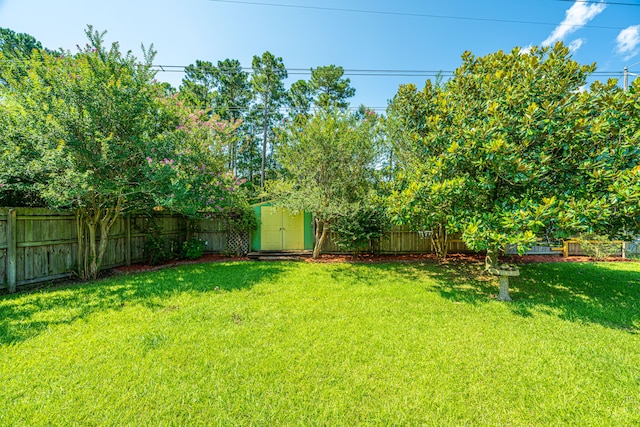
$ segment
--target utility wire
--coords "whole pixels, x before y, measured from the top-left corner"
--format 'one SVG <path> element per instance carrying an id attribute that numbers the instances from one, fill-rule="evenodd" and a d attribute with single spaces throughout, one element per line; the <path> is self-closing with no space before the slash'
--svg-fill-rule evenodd
<path id="1" fill-rule="evenodd" d="M 396 76 L 403 77 L 421 76 L 452 75 L 454 71 L 432 70 L 403 70 L 381 69 L 343 69 L 345 76 L 385 76 L 392 77 Z M 158 64 L 152 66 L 156 71 L 163 72 L 177 72 L 182 73 L 186 72 L 186 67 L 184 66 Z M 312 75 L 311 68 L 285 68 L 288 75 Z M 224 67 L 216 67 L 217 70 L 240 70 L 248 74 L 253 74 L 253 68 L 245 67 L 229 69 Z"/>
<path id="2" fill-rule="evenodd" d="M 592 25 L 562 24 L 533 21 L 513 20 L 489 18 L 466 17 L 458 16 L 414 13 L 402 12 L 380 11 L 361 9 L 354 9 L 312 6 L 296 5 L 276 3 L 269 3 L 248 1 L 228 0 L 208 0 L 212 2 L 249 5 L 251 5 L 312 10 L 372 14 L 394 16 L 422 17 L 428 18 L 473 21 L 486 22 L 509 23 L 533 25 L 557 26 L 617 30 L 623 29 L 623 27 L 602 26 Z"/>
<path id="3" fill-rule="evenodd" d="M 451 76 L 456 72 L 449 70 L 426 70 L 404 69 L 343 69 L 344 76 L 371 77 L 434 77 L 440 75 L 444 77 Z M 151 68 L 153 71 L 165 73 L 185 73 L 188 66 L 180 65 L 152 64 Z M 284 68 L 288 75 L 312 75 L 312 68 Z M 250 75 L 254 72 L 253 67 L 214 67 L 219 71 L 239 70 Z M 621 75 L 624 71 L 606 70 L 596 70 L 589 75 L 608 76 L 612 76 Z M 0 63 L 9 63 L 13 62 L 20 63 L 24 61 L 13 59 L 2 59 Z"/>
<path id="4" fill-rule="evenodd" d="M 454 71 L 446 70 L 403 70 L 381 69 L 343 69 L 345 76 L 358 76 L 381 77 L 426 77 L 442 75 L 443 76 L 450 76 L 454 74 Z M 171 65 L 152 65 L 155 71 L 171 73 L 185 73 L 185 66 Z M 311 70 L 306 68 L 285 68 L 288 75 L 312 75 Z M 619 75 L 623 71 L 604 71 L 596 70 L 590 75 Z M 249 74 L 253 74 L 253 69 L 249 67 L 241 67 L 240 70 Z M 219 70 L 227 70 L 227 68 L 223 68 L 215 67 Z"/>
<path id="5" fill-rule="evenodd" d="M 556 0 L 558 1 L 573 2 L 577 3 L 596 4 L 612 5 L 631 6 L 640 6 L 640 4 L 636 3 L 613 2 L 605 1 L 583 0 L 582 0 Z"/>

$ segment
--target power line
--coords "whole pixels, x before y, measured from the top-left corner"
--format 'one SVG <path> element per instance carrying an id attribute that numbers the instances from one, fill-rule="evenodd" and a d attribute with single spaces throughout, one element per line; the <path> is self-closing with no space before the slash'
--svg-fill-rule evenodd
<path id="1" fill-rule="evenodd" d="M 389 77 L 433 77 L 441 75 L 444 77 L 453 75 L 455 71 L 445 70 L 410 70 L 376 69 L 343 69 L 345 76 Z M 155 71 L 169 73 L 185 73 L 185 66 L 157 64 L 159 65 L 152 65 Z M 311 69 L 299 68 L 285 68 L 288 75 L 312 75 Z M 596 70 L 590 75 L 609 76 L 621 75 L 623 71 L 604 71 Z M 240 70 L 249 74 L 253 74 L 253 69 L 249 67 L 239 67 Z M 220 70 L 225 70 L 225 67 L 221 68 L 215 67 Z"/>
<path id="2" fill-rule="evenodd" d="M 444 76 L 442 77 L 453 76 L 455 71 L 448 70 L 426 70 L 404 69 L 343 69 L 344 76 L 371 77 L 431 77 Z M 151 68 L 153 71 L 165 73 L 185 73 L 188 66 L 180 65 L 152 64 Z M 288 68 L 284 68 L 288 75 L 312 75 L 312 68 Z M 621 75 L 624 71 L 608 70 L 597 70 L 589 74 L 600 76 L 612 76 Z M 214 67 L 218 70 L 224 71 L 233 70 L 239 70 L 248 74 L 253 74 L 254 71 L 252 67 Z M 24 61 L 13 59 L 2 59 L 0 63 L 22 62 Z"/>
<path id="3" fill-rule="evenodd" d="M 454 71 L 434 70 L 404 70 L 382 69 L 343 69 L 344 76 L 361 76 L 402 77 L 425 76 L 452 75 Z M 177 72 L 182 73 L 186 72 L 185 66 L 157 64 L 151 65 L 156 71 L 163 72 Z M 311 68 L 284 68 L 288 75 L 312 75 Z M 219 70 L 240 70 L 248 74 L 252 74 L 254 70 L 250 67 L 243 67 L 235 68 L 215 67 Z"/>
<path id="4" fill-rule="evenodd" d="M 631 6 L 640 6 L 640 4 L 635 3 L 613 2 L 605 1 L 583 0 L 556 0 L 558 1 L 573 2 L 577 3 L 596 4 L 612 5 Z"/>
<path id="5" fill-rule="evenodd" d="M 621 30 L 623 27 L 600 26 L 594 25 L 563 24 L 533 21 L 514 20 L 490 18 L 464 17 L 460 16 L 444 15 L 429 14 L 402 12 L 380 11 L 361 9 L 353 9 L 313 6 L 295 5 L 275 3 L 269 3 L 248 1 L 228 0 L 208 0 L 212 2 L 274 7 L 313 10 L 371 14 L 393 16 L 418 17 L 438 19 L 463 20 L 468 21 L 507 23 L 534 25 L 575 27 L 584 28 Z"/>

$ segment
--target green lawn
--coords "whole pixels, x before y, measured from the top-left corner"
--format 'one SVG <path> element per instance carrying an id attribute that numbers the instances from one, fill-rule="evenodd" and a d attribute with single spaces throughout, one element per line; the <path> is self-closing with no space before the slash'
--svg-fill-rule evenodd
<path id="1" fill-rule="evenodd" d="M 0 426 L 56 426 L 317 425 L 344 426 L 360 425 L 619 426 L 640 425 L 640 263 L 564 264 L 523 265 L 520 277 L 512 280 L 513 303 L 496 302 L 497 280 L 482 274 L 479 266 L 464 264 L 335 264 L 238 262 L 189 266 L 0 298 Z"/>

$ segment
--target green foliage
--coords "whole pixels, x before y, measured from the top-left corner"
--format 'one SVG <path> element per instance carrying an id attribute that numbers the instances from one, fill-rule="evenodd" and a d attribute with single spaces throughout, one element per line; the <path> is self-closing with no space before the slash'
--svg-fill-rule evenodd
<path id="1" fill-rule="evenodd" d="M 349 78 L 343 78 L 344 72 L 343 67 L 333 65 L 323 66 L 311 70 L 311 77 L 309 85 L 315 95 L 315 104 L 319 109 L 346 108 L 349 104 L 347 100 L 355 95 L 355 89 L 351 87 Z"/>
<path id="2" fill-rule="evenodd" d="M 182 259 L 193 260 L 200 258 L 204 253 L 206 249 L 205 241 L 197 238 L 190 238 L 183 243 L 180 254 Z"/>
<path id="3" fill-rule="evenodd" d="M 287 94 L 287 103 L 289 107 L 289 116 L 294 119 L 299 115 L 306 115 L 310 112 L 313 99 L 313 90 L 310 84 L 304 80 L 298 80 L 292 84 Z"/>
<path id="4" fill-rule="evenodd" d="M 157 206 L 193 218 L 215 213 L 225 212 L 245 203 L 244 193 L 240 188 L 243 182 L 226 169 L 225 149 L 235 137 L 236 124 L 220 120 L 216 115 L 208 117 L 204 111 L 189 114 L 174 98 L 163 100 L 165 110 L 175 114 L 178 119 L 176 128 L 157 137 L 151 150 L 145 161 L 146 181 L 153 185 L 154 202 Z"/>
<path id="5" fill-rule="evenodd" d="M 199 60 L 197 59 L 195 64 L 191 64 L 185 67 L 185 75 L 179 90 L 179 96 L 182 101 L 195 109 L 211 111 L 213 100 L 213 94 L 216 87 L 215 80 L 215 68 L 211 62 Z"/>
<path id="6" fill-rule="evenodd" d="M 575 238 L 579 243 L 581 248 L 585 253 L 588 256 L 596 260 L 603 260 L 608 257 L 620 254 L 621 248 L 621 242 L 614 243 L 609 236 L 604 236 L 592 234 L 584 234 L 584 233 Z"/>
<path id="7" fill-rule="evenodd" d="M 471 249 L 495 254 L 509 244 L 517 244 L 523 250 L 543 234 L 558 239 L 579 232 L 596 232 L 613 236 L 640 232 L 640 146 L 636 143 L 640 106 L 636 87 L 625 93 L 612 82 L 606 84 L 594 83 L 589 91 L 580 91 L 596 65 L 581 66 L 571 59 L 567 48 L 559 43 L 555 47 L 533 48 L 526 54 L 515 48 L 511 53 L 498 52 L 477 58 L 466 52 L 452 79 L 444 85 L 427 83 L 422 93 L 410 86 L 400 89 L 390 109 L 391 135 L 397 138 L 398 161 L 406 172 L 398 176 L 396 192 L 391 199 L 391 210 L 397 220 L 413 223 L 415 227 L 444 227 L 449 233 L 462 231 L 463 240 Z"/>
<path id="8" fill-rule="evenodd" d="M 32 36 L 25 33 L 17 33 L 7 28 L 0 27 L 0 61 L 19 61 L 30 58 L 34 51 L 49 51 L 43 47 L 41 43 Z M 25 73 L 17 67 L 0 67 L 0 85 L 8 85 L 11 81 L 25 77 Z"/>
<path id="9" fill-rule="evenodd" d="M 268 51 L 259 56 L 254 56 L 252 62 L 253 73 L 251 77 L 251 84 L 256 101 L 254 107 L 253 118 L 262 134 L 260 177 L 260 189 L 263 190 L 267 176 L 269 144 L 269 138 L 277 121 L 283 118 L 279 111 L 286 99 L 286 92 L 284 88 L 284 80 L 288 75 L 281 57 L 276 57 Z"/>
<path id="10" fill-rule="evenodd" d="M 368 249 L 371 244 L 374 253 L 378 245 L 376 245 L 390 227 L 390 222 L 387 216 L 384 208 L 377 206 L 357 205 L 349 212 L 345 212 L 339 215 L 335 221 L 331 224 L 331 231 L 336 232 L 335 244 L 342 250 L 354 252 L 356 256 L 361 252 Z"/>
<path id="11" fill-rule="evenodd" d="M 151 216 L 146 218 L 146 225 L 143 230 L 138 230 L 144 232 L 145 236 L 144 241 L 144 252 L 145 262 L 150 265 L 160 265 L 172 260 L 180 258 L 180 252 L 181 246 L 179 242 L 174 239 L 161 235 L 162 229 L 156 217 Z"/>
<path id="12" fill-rule="evenodd" d="M 216 66 L 209 62 L 199 60 L 185 68 L 185 75 L 180 89 L 179 98 L 188 105 L 201 109 L 210 115 L 215 115 L 220 119 L 231 122 L 235 124 L 235 138 L 229 138 L 225 147 L 229 171 L 236 173 L 238 169 L 239 158 L 246 155 L 243 149 L 243 143 L 248 132 L 247 126 L 242 126 L 242 120 L 247 116 L 252 95 L 247 72 L 243 70 L 238 60 L 227 59 L 218 62 Z"/>
<path id="13" fill-rule="evenodd" d="M 24 33 L 17 33 L 7 28 L 0 27 L 0 51 L 5 59 L 19 59 L 31 56 L 33 50 L 44 50 L 42 44 L 31 35 Z"/>
<path id="14" fill-rule="evenodd" d="M 374 194 L 375 174 L 380 120 L 371 111 L 363 118 L 359 118 L 352 114 L 335 110 L 320 111 L 312 117 L 303 117 L 288 124 L 279 135 L 280 145 L 276 156 L 283 169 L 282 178 L 271 183 L 269 190 L 274 199 L 293 212 L 306 211 L 313 213 L 316 221 L 316 248 L 313 255 L 318 256 L 329 225 L 341 215 L 348 214 L 362 202 L 371 199 Z"/>
<path id="15" fill-rule="evenodd" d="M 144 246 L 144 250 L 146 261 L 149 265 L 160 265 L 180 257 L 180 246 L 175 240 L 153 234 L 149 234 L 145 237 Z"/>
<path id="16" fill-rule="evenodd" d="M 377 154 L 376 147 L 379 124 L 378 118 L 372 114 L 361 120 L 348 113 L 333 110 L 318 113 L 302 122 L 290 122 L 278 136 L 281 144 L 277 153 L 278 162 L 283 165 L 284 170 L 280 181 L 273 183 L 271 190 L 274 197 L 282 202 L 293 211 L 312 211 L 317 218 L 328 220 L 351 210 L 347 208 L 371 195 L 375 177 L 374 170 Z"/>
<path id="17" fill-rule="evenodd" d="M 245 232 L 252 232 L 258 228 L 258 222 L 255 214 L 253 210 L 249 208 L 242 209 L 238 209 L 228 214 L 228 226 L 230 230 Z"/>
<path id="18" fill-rule="evenodd" d="M 0 170 L 0 190 L 37 194 L 49 207 L 75 209 L 78 220 L 79 252 L 79 274 L 84 277 L 96 277 L 108 243 L 107 239 L 97 239 L 98 234 L 105 235 L 122 213 L 159 206 L 192 216 L 203 208 L 223 210 L 236 200 L 238 182 L 225 169 L 224 150 L 235 137 L 233 130 L 237 126 L 190 110 L 172 97 L 166 99 L 167 89 L 155 81 L 151 66 L 155 53 L 153 49 L 143 50 L 144 58 L 140 62 L 131 52 L 121 53 L 118 43 L 105 46 L 104 34 L 87 27 L 88 43 L 75 54 L 53 55 L 36 49 L 28 59 L 0 63 L 1 73 L 10 83 L 0 87 L 0 128 L 1 156 L 4 167 Z"/>

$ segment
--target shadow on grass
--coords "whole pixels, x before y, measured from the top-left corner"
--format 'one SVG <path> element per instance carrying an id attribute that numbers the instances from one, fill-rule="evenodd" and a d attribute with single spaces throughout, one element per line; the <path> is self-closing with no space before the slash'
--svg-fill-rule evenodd
<path id="1" fill-rule="evenodd" d="M 71 323 L 97 312 L 111 310 L 118 310 L 128 305 L 143 305 L 149 307 L 164 307 L 161 302 L 163 298 L 183 292 L 228 292 L 248 289 L 281 273 L 287 269 L 286 264 L 274 263 L 237 262 L 239 263 L 224 263 L 189 265 L 152 272 L 118 276 L 90 283 L 78 283 L 70 286 L 53 288 L 22 294 L 0 296 L 0 346 L 19 342 L 38 335 L 52 326 Z"/>
<path id="2" fill-rule="evenodd" d="M 635 263 L 619 269 L 604 263 L 538 263 L 521 265 L 521 276 L 511 279 L 510 292 L 513 302 L 506 303 L 513 314 L 524 317 L 531 317 L 538 313 L 544 313 L 574 322 L 598 324 L 608 328 L 624 330 L 634 334 L 640 331 L 640 265 Z M 499 289 L 498 279 L 484 271 L 484 263 L 450 261 L 442 263 L 419 263 L 345 264 L 331 274 L 334 279 L 361 283 L 373 286 L 394 277 L 421 284 L 426 278 L 432 279 L 426 287 L 446 299 L 475 305 L 488 303 L 496 300 Z M 371 275 L 371 268 L 376 272 Z"/>
<path id="3" fill-rule="evenodd" d="M 508 304 L 513 313 L 525 317 L 534 316 L 534 310 L 556 316 L 562 319 L 577 322 L 598 324 L 609 328 L 620 329 L 637 334 L 640 330 L 640 275 L 637 268 L 629 270 L 610 268 L 606 264 L 586 263 L 542 263 L 520 265 L 521 275 L 510 280 L 510 292 L 513 302 Z M 436 291 L 445 298 L 475 304 L 486 303 L 495 299 L 499 289 L 498 280 L 482 271 L 482 265 L 464 265 L 444 266 L 431 272 L 437 280 Z"/>

